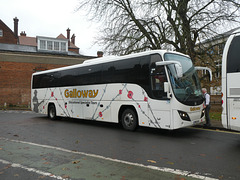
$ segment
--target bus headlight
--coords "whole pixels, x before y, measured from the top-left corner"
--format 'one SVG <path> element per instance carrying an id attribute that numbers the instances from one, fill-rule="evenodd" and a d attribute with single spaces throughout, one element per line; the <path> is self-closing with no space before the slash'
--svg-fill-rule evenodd
<path id="1" fill-rule="evenodd" d="M 203 109 L 201 115 L 201 119 L 203 117 L 205 113 L 205 109 Z"/>
<path id="2" fill-rule="evenodd" d="M 178 110 L 178 112 L 182 120 L 189 121 L 191 121 L 189 116 L 186 112 Z"/>

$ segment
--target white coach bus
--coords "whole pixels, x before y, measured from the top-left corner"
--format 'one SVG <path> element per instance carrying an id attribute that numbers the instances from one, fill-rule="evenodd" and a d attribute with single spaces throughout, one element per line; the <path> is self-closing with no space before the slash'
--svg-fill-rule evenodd
<path id="1" fill-rule="evenodd" d="M 161 50 L 155 50 L 146 52 L 117 57 L 108 57 L 98 58 L 86 61 L 82 64 L 34 73 L 32 76 L 32 105 L 32 110 L 36 112 L 48 115 L 50 119 L 54 119 L 59 116 L 117 123 L 121 123 L 124 128 L 128 130 L 134 130 L 138 126 L 142 126 L 167 129 L 171 130 L 194 125 L 204 121 L 203 97 L 198 76 L 195 68 L 190 58 L 185 55 L 180 53 Z"/>
<path id="2" fill-rule="evenodd" d="M 222 109 L 223 107 L 222 116 L 222 123 L 225 128 L 240 131 L 240 76 L 240 28 L 239 30 L 234 32 L 228 39 L 225 45 L 223 54 L 222 63 Z"/>

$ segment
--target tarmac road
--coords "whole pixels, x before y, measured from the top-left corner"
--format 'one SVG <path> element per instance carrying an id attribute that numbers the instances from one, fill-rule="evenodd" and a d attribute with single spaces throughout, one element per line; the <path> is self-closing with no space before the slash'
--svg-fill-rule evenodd
<path id="1" fill-rule="evenodd" d="M 114 124 L 94 122 L 64 118 L 56 121 L 51 121 L 45 116 L 26 111 L 0 111 L 0 179 L 42 179 L 146 179 L 240 179 L 240 133 L 235 133 L 192 128 L 186 128 L 174 131 L 170 131 L 148 128 L 140 128 L 134 132 L 129 132 L 124 130 L 119 126 Z"/>

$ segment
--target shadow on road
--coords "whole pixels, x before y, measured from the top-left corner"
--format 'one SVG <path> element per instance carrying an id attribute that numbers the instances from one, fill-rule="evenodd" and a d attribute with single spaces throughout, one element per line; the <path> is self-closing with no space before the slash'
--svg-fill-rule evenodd
<path id="1" fill-rule="evenodd" d="M 203 132 L 197 129 L 185 128 L 173 130 L 169 130 L 153 128 L 145 127 L 139 127 L 134 131 L 128 131 L 124 130 L 121 124 L 116 123 L 102 122 L 91 120 L 78 119 L 63 117 L 53 121 L 51 120 L 46 116 L 40 117 L 35 117 L 34 120 L 38 121 L 40 120 L 45 122 L 54 123 L 60 123 L 73 124 L 77 126 L 79 125 L 83 126 L 82 125 L 90 127 L 97 128 L 100 130 L 102 129 L 104 131 L 109 130 L 113 130 L 119 131 L 123 133 L 130 133 L 140 134 L 157 135 L 175 138 L 183 138 L 190 137 L 197 134 L 201 133 Z"/>

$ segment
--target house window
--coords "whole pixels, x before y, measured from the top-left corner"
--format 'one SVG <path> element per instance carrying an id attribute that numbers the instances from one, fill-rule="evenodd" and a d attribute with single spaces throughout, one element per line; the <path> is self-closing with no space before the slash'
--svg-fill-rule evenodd
<path id="1" fill-rule="evenodd" d="M 66 43 L 62 42 L 61 43 L 61 51 L 66 51 Z"/>
<path id="2" fill-rule="evenodd" d="M 59 51 L 59 42 L 54 42 L 54 49 L 55 51 Z"/>
<path id="3" fill-rule="evenodd" d="M 53 50 L 53 42 L 51 41 L 47 41 L 47 50 Z"/>
<path id="4" fill-rule="evenodd" d="M 3 37 L 3 31 L 4 30 L 0 29 L 0 37 Z"/>
<path id="5" fill-rule="evenodd" d="M 42 40 L 40 40 L 40 48 L 41 50 L 45 50 L 46 48 L 46 41 Z"/>
<path id="6" fill-rule="evenodd" d="M 49 52 L 55 52 L 62 53 L 66 54 L 68 51 L 67 47 L 67 43 L 68 41 L 63 39 L 59 39 L 61 40 L 55 38 L 41 37 L 39 37 L 41 36 L 37 37 L 37 41 L 38 47 L 36 48 L 40 51 Z"/>

